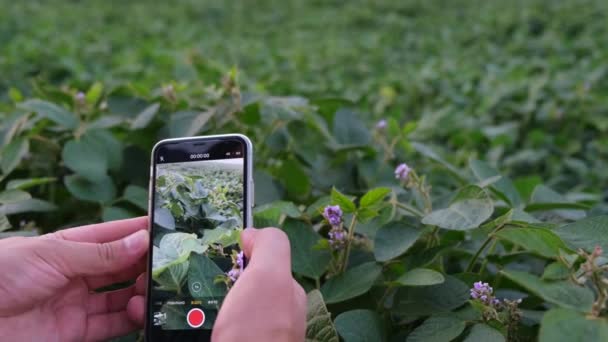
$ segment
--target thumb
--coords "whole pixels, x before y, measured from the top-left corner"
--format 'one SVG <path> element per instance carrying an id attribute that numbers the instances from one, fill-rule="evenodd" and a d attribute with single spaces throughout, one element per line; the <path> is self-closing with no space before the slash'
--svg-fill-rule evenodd
<path id="1" fill-rule="evenodd" d="M 249 267 L 270 268 L 276 271 L 282 272 L 287 274 L 291 274 L 291 255 L 290 244 L 287 236 L 282 230 L 275 228 L 269 228 L 259 229 L 247 228 L 242 232 L 241 236 L 243 247 L 245 254 L 249 259 Z"/>
<path id="2" fill-rule="evenodd" d="M 149 242 L 149 238 L 147 230 L 141 230 L 119 240 L 103 243 L 96 243 L 76 242 L 63 240 L 45 239 L 42 250 L 38 254 L 67 277 L 86 276 L 105 274 L 120 271 L 138 262 L 145 254 L 148 248 Z"/>

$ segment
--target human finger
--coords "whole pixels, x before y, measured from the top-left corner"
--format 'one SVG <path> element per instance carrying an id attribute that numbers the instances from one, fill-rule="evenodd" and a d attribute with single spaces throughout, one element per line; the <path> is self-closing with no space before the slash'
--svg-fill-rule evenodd
<path id="1" fill-rule="evenodd" d="M 127 313 L 130 320 L 139 326 L 143 326 L 145 318 L 145 297 L 140 295 L 131 298 L 127 305 Z"/>
<path id="2" fill-rule="evenodd" d="M 286 234 L 282 230 L 275 228 L 271 228 L 257 229 L 249 228 L 244 230 L 241 236 L 244 251 L 249 260 L 248 268 L 259 267 L 272 267 L 274 271 L 285 272 L 291 274 L 291 254 L 289 241 Z"/>
<path id="3" fill-rule="evenodd" d="M 148 216 L 143 216 L 143 217 L 121 220 L 112 221 L 98 224 L 94 224 L 61 230 L 50 234 L 44 235 L 44 237 L 54 238 L 77 242 L 101 243 L 114 241 L 123 238 L 136 232 L 148 228 Z"/>
<path id="4" fill-rule="evenodd" d="M 89 295 L 86 306 L 88 314 L 93 315 L 120 311 L 125 310 L 129 301 L 135 294 L 135 286 L 131 286 L 127 288 L 114 291 L 95 293 Z"/>
<path id="5" fill-rule="evenodd" d="M 149 238 L 147 230 L 140 230 L 122 239 L 105 243 L 93 243 L 52 240 L 50 239 L 40 239 L 36 248 L 36 252 L 39 257 L 44 259 L 44 262 L 54 267 L 65 276 L 69 277 L 80 276 L 94 276 L 111 274 L 128 268 L 139 262 L 148 249 Z"/>
<path id="6" fill-rule="evenodd" d="M 94 290 L 97 289 L 114 284 L 121 283 L 137 279 L 139 275 L 145 272 L 147 265 L 147 261 L 145 257 L 142 257 L 141 260 L 134 265 L 124 270 L 119 271 L 119 272 L 106 275 L 100 275 L 92 276 L 85 278 L 87 285 L 90 290 Z"/>
<path id="7" fill-rule="evenodd" d="M 122 336 L 139 329 L 139 326 L 134 322 L 130 320 L 126 310 L 121 311 L 104 314 L 94 315 L 88 315 L 85 341 L 103 341 L 112 338 Z"/>

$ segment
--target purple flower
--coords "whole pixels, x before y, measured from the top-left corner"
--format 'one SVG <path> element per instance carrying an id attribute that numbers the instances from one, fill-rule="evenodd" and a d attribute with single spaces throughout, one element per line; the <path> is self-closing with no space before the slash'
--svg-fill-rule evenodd
<path id="1" fill-rule="evenodd" d="M 377 122 L 376 127 L 377 130 L 383 130 L 385 129 L 387 125 L 387 121 L 384 119 L 382 119 Z"/>
<path id="2" fill-rule="evenodd" d="M 475 282 L 473 288 L 470 289 L 470 294 L 471 298 L 481 300 L 484 304 L 489 305 L 495 305 L 500 302 L 493 296 L 493 289 L 488 283 L 484 283 L 480 281 L 479 282 Z"/>
<path id="3" fill-rule="evenodd" d="M 78 92 L 75 97 L 77 101 L 81 103 L 84 102 L 85 98 L 85 94 L 82 92 Z"/>
<path id="4" fill-rule="evenodd" d="M 395 171 L 395 175 L 396 179 L 398 179 L 402 181 L 406 181 L 408 178 L 410 171 L 411 173 L 411 168 L 406 164 L 405 163 L 401 163 L 396 167 Z"/>
<path id="5" fill-rule="evenodd" d="M 343 213 L 339 205 L 334 205 L 336 206 L 329 206 L 325 207 L 323 214 L 323 215 L 328 222 L 333 226 L 339 226 L 342 221 L 342 217 Z"/>
<path id="6" fill-rule="evenodd" d="M 346 238 L 347 238 L 345 230 L 339 226 L 335 226 L 328 232 L 330 246 L 335 250 L 340 250 L 345 247 L 346 242 Z"/>
<path id="7" fill-rule="evenodd" d="M 227 275 L 234 284 L 241 274 L 241 270 L 237 268 L 234 268 L 227 272 Z"/>
<path id="8" fill-rule="evenodd" d="M 243 271 L 244 267 L 244 255 L 243 251 L 240 251 L 237 255 L 235 265 L 241 270 L 239 271 Z"/>

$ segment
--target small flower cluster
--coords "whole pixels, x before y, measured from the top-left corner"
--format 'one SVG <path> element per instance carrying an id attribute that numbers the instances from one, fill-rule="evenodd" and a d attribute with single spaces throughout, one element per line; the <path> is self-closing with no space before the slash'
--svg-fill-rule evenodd
<path id="1" fill-rule="evenodd" d="M 500 305 L 500 300 L 494 297 L 493 292 L 493 288 L 487 283 L 479 281 L 474 283 L 474 287 L 470 289 L 470 294 L 471 298 L 479 300 L 485 304 L 491 306 L 496 307 Z"/>
<path id="2" fill-rule="evenodd" d="M 337 205 L 324 207 L 323 216 L 332 227 L 328 234 L 329 238 L 329 243 L 332 249 L 336 250 L 340 250 L 344 248 L 346 244 L 347 235 L 342 225 L 343 216 L 343 212 L 339 205 Z"/>
<path id="3" fill-rule="evenodd" d="M 232 259 L 233 267 L 231 270 L 226 273 L 232 283 L 236 282 L 242 273 L 244 269 L 244 254 L 242 251 L 238 252 L 234 251 L 232 255 Z"/>
<path id="4" fill-rule="evenodd" d="M 400 163 L 396 168 L 394 172 L 395 174 L 395 178 L 401 181 L 406 182 L 408 179 L 411 169 L 406 163 Z"/>
<path id="5" fill-rule="evenodd" d="M 376 124 L 376 129 L 381 131 L 385 129 L 387 125 L 387 121 L 384 119 L 380 119 Z"/>

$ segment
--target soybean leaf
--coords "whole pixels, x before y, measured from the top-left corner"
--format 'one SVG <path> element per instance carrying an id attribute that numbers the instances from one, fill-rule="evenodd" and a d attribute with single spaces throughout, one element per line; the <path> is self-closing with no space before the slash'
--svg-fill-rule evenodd
<path id="1" fill-rule="evenodd" d="M 2 171 L 5 175 L 8 174 L 14 170 L 29 151 L 29 140 L 24 137 L 20 137 L 10 142 L 2 151 L 0 165 Z"/>
<path id="2" fill-rule="evenodd" d="M 348 197 L 340 192 L 335 188 L 332 188 L 331 195 L 331 203 L 334 205 L 339 205 L 343 212 L 346 213 L 351 213 L 355 211 L 356 207 L 353 201 Z"/>
<path id="3" fill-rule="evenodd" d="M 135 118 L 131 123 L 130 128 L 133 130 L 137 129 L 141 129 L 147 127 L 150 122 L 154 117 L 158 111 L 160 107 L 160 103 L 153 103 L 138 114 Z"/>
<path id="4" fill-rule="evenodd" d="M 157 276 L 165 270 L 169 266 L 184 262 L 186 260 L 191 256 L 191 253 L 203 253 L 207 250 L 207 246 L 202 245 L 200 241 L 197 239 L 196 234 L 191 234 L 178 232 L 165 234 L 161 239 L 158 247 L 154 246 L 152 265 L 152 275 Z"/>
<path id="5" fill-rule="evenodd" d="M 567 245 L 573 249 L 581 248 L 591 252 L 596 246 L 600 246 L 604 251 L 608 251 L 608 216 L 596 216 L 594 217 L 586 218 L 582 220 L 559 227 L 553 230 Z"/>
<path id="6" fill-rule="evenodd" d="M 392 308 L 394 313 L 409 316 L 421 316 L 448 312 L 461 306 L 469 300 L 469 286 L 455 277 L 447 275 L 444 282 L 437 285 L 417 287 L 400 287 L 394 295 Z"/>
<path id="7" fill-rule="evenodd" d="M 333 134 L 337 141 L 341 146 L 338 147 L 367 146 L 371 138 L 369 130 L 357 116 L 356 112 L 346 109 L 340 109 L 334 114 L 333 125 Z"/>
<path id="8" fill-rule="evenodd" d="M 408 271 L 395 280 L 396 285 L 409 286 L 427 286 L 439 284 L 443 283 L 445 280 L 444 276 L 440 273 L 436 271 L 429 269 L 421 268 L 417 268 Z"/>
<path id="9" fill-rule="evenodd" d="M 189 267 L 189 263 L 186 259 L 186 261 L 179 263 L 171 265 L 166 268 L 158 275 L 154 277 L 155 281 L 160 284 L 159 290 L 178 292 L 176 293 L 181 293 L 181 290 L 187 278 Z"/>
<path id="10" fill-rule="evenodd" d="M 128 185 L 125 190 L 123 197 L 128 201 L 143 210 L 147 210 L 148 204 L 148 194 L 147 190 L 142 187 L 134 185 Z"/>
<path id="11" fill-rule="evenodd" d="M 103 94 L 103 84 L 99 82 L 95 82 L 89 89 L 86 94 L 85 96 L 87 103 L 92 104 L 96 104 Z"/>
<path id="12" fill-rule="evenodd" d="M 320 240 L 321 236 L 313 230 L 311 226 L 301 221 L 289 219 L 285 222 L 283 229 L 289 238 L 291 246 L 292 268 L 294 272 L 308 277 L 317 279 L 323 275 L 331 259 L 331 253 L 327 250 L 312 249 Z"/>
<path id="13" fill-rule="evenodd" d="M 285 201 L 277 201 L 265 204 L 255 208 L 254 211 L 254 218 L 255 226 L 261 227 L 262 226 L 277 226 L 280 224 L 280 220 L 283 215 L 287 217 L 295 218 L 299 218 L 301 215 L 301 213 L 297 206 L 291 202 Z"/>
<path id="14" fill-rule="evenodd" d="M 426 320 L 411 333 L 407 338 L 407 342 L 447 342 L 451 341 L 460 335 L 464 330 L 466 326 L 466 323 L 458 318 L 445 316 L 432 316 Z"/>
<path id="15" fill-rule="evenodd" d="M 360 309 L 344 312 L 337 316 L 335 320 L 336 329 L 345 342 L 359 342 L 376 341 L 380 342 L 386 340 L 384 324 L 378 314 L 370 310 L 362 310 Z"/>
<path id="16" fill-rule="evenodd" d="M 473 185 L 469 185 L 460 190 L 447 208 L 434 211 L 424 217 L 422 223 L 429 225 L 434 225 L 444 229 L 455 230 L 467 230 L 476 228 L 489 218 L 490 218 L 493 212 L 493 205 L 492 201 L 486 192 L 480 187 Z"/>
<path id="17" fill-rule="evenodd" d="M 321 292 L 315 289 L 307 295 L 307 317 L 306 342 L 339 342 L 339 338 L 331 318 L 331 316 L 326 307 Z"/>
<path id="18" fill-rule="evenodd" d="M 502 175 L 496 170 L 486 163 L 482 161 L 473 159 L 471 160 L 469 165 L 475 176 L 479 181 L 483 181 L 489 178 L 499 176 L 499 179 L 491 185 L 492 190 L 500 197 L 513 207 L 519 207 L 522 203 L 519 193 L 510 179 Z"/>
<path id="19" fill-rule="evenodd" d="M 12 190 L 6 190 L 0 193 L 0 204 L 8 204 L 15 203 L 30 199 L 31 195 L 27 192 L 20 190 L 14 189 L 10 189 Z"/>
<path id="20" fill-rule="evenodd" d="M 175 230 L 175 219 L 169 209 L 165 208 L 155 208 L 154 211 L 154 223 L 164 228 L 168 229 Z"/>
<path id="21" fill-rule="evenodd" d="M 131 218 L 135 216 L 127 210 L 119 207 L 115 207 L 113 206 L 111 207 L 106 207 L 103 209 L 102 216 L 102 220 L 105 222 L 117 220 Z"/>
<path id="22" fill-rule="evenodd" d="M 564 218 L 572 220 L 579 220 L 585 217 L 586 215 L 584 210 L 588 209 L 588 206 L 570 201 L 562 195 L 547 186 L 541 184 L 541 185 L 536 186 L 531 196 L 531 202 L 526 206 L 525 210 L 528 212 L 543 210 L 554 210 L 556 214 Z"/>
<path id="23" fill-rule="evenodd" d="M 540 228 L 522 228 L 508 227 L 497 232 L 494 236 L 520 246 L 526 250 L 548 258 L 558 258 L 560 249 L 567 250 L 567 248 L 563 241 L 551 230 Z"/>
<path id="24" fill-rule="evenodd" d="M 107 175 L 94 182 L 87 179 L 79 175 L 69 175 L 64 178 L 65 184 L 69 192 L 77 198 L 88 201 L 95 202 L 107 202 L 114 199 L 116 191 L 114 184 L 111 178 Z"/>
<path id="25" fill-rule="evenodd" d="M 72 130 L 77 128 L 79 121 L 74 114 L 61 107 L 49 102 L 38 99 L 31 99 L 16 105 L 21 109 L 36 113 L 39 117 L 46 118 L 63 127 Z"/>
<path id="26" fill-rule="evenodd" d="M 24 190 L 32 187 L 49 183 L 53 182 L 58 179 L 54 177 L 44 177 L 40 178 L 18 179 L 10 180 L 7 184 L 6 189 L 15 189 Z"/>
<path id="27" fill-rule="evenodd" d="M 506 342 L 505 337 L 497 330 L 493 328 L 486 324 L 478 323 L 473 326 L 468 335 L 463 342 Z"/>
<path id="28" fill-rule="evenodd" d="M 563 263 L 559 262 L 554 262 L 545 267 L 545 268 L 541 279 L 546 280 L 560 280 L 567 279 L 570 275 L 570 271 Z"/>
<path id="29" fill-rule="evenodd" d="M 310 191 L 311 185 L 309 177 L 298 162 L 293 159 L 288 159 L 283 161 L 277 172 L 277 176 L 282 182 L 288 194 L 294 197 L 306 197 Z"/>
<path id="30" fill-rule="evenodd" d="M 6 215 L 0 215 L 0 232 L 2 232 L 12 228 L 12 226 Z"/>
<path id="31" fill-rule="evenodd" d="M 55 205 L 49 202 L 42 200 L 34 198 L 28 199 L 12 203 L 5 204 L 0 207 L 0 215 L 9 215 L 22 213 L 27 212 L 46 212 L 51 211 L 57 209 Z"/>
<path id="32" fill-rule="evenodd" d="M 597 341 L 608 341 L 608 323 L 603 319 L 598 318 L 596 319 L 586 317 L 585 315 L 575 311 L 563 308 L 554 308 L 545 313 L 542 319 L 539 334 L 539 342 L 574 342 Z"/>
<path id="33" fill-rule="evenodd" d="M 589 312 L 594 300 L 593 294 L 588 288 L 577 286 L 567 281 L 544 281 L 533 275 L 526 272 L 508 270 L 504 270 L 500 272 L 509 279 L 523 287 L 537 296 L 548 302 L 567 308 L 583 312 Z"/>
<path id="34" fill-rule="evenodd" d="M 66 166 L 82 177 L 92 182 L 98 181 L 107 177 L 108 161 L 105 152 L 96 145 L 87 140 L 82 139 L 80 140 L 72 140 L 67 142 L 62 149 L 62 159 Z"/>
<path id="35" fill-rule="evenodd" d="M 240 234 L 240 230 L 221 227 L 219 227 L 212 229 L 207 229 L 203 230 L 204 234 L 201 243 L 204 245 L 219 244 L 225 247 L 231 246 L 237 244 L 239 240 Z"/>
<path id="36" fill-rule="evenodd" d="M 411 145 L 417 152 L 431 159 L 445 167 L 455 176 L 459 179 L 464 179 L 460 174 L 460 172 L 457 168 L 447 161 L 432 149 L 428 146 L 417 142 L 412 142 Z"/>
<path id="37" fill-rule="evenodd" d="M 374 244 L 374 253 L 376 260 L 384 262 L 390 260 L 403 254 L 413 245 L 422 234 L 422 230 L 411 225 L 405 222 L 391 222 L 381 227 L 376 233 Z"/>
<path id="38" fill-rule="evenodd" d="M 374 262 L 368 262 L 347 270 L 346 272 L 337 276 L 331 278 L 322 286 L 321 291 L 327 303 L 336 303 L 359 296 L 365 293 L 371 288 L 381 272 L 382 268 Z"/>
<path id="39" fill-rule="evenodd" d="M 392 190 L 389 188 L 382 187 L 380 188 L 376 188 L 369 191 L 361 198 L 360 203 L 360 208 L 368 208 L 373 207 L 380 203 Z"/>
<path id="40" fill-rule="evenodd" d="M 122 153 L 123 148 L 122 144 L 110 131 L 101 129 L 87 131 L 82 137 L 81 141 L 96 148 L 99 154 L 99 158 L 105 158 L 107 161 L 108 168 L 115 171 L 120 169 L 122 165 L 123 154 Z"/>
<path id="41" fill-rule="evenodd" d="M 191 290 L 191 294 L 194 298 L 207 299 L 211 297 L 221 297 L 226 295 L 226 286 L 222 283 L 216 283 L 215 278 L 220 275 L 224 274 L 214 261 L 201 254 L 192 254 L 190 258 L 190 266 L 188 274 L 188 285 Z M 200 283 L 201 287 L 193 286 L 196 283 Z M 200 290 L 194 290 L 200 288 Z"/>

